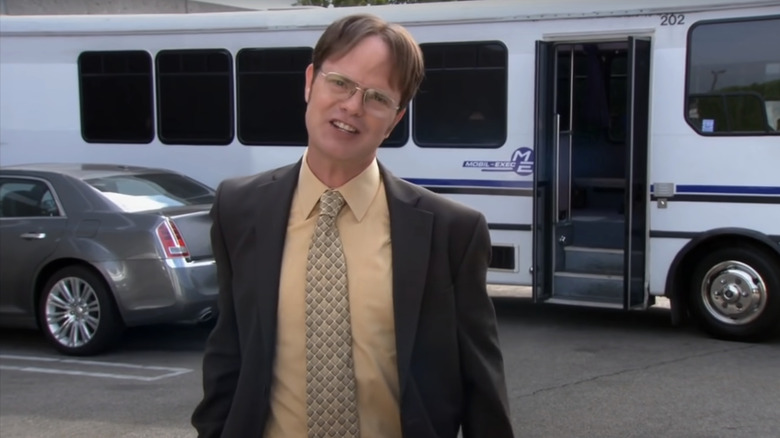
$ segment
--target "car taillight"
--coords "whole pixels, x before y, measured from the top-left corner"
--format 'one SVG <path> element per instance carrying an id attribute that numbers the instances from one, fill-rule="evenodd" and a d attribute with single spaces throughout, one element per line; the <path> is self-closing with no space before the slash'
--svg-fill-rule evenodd
<path id="1" fill-rule="evenodd" d="M 164 250 L 167 258 L 189 257 L 189 252 L 183 239 L 179 231 L 173 222 L 166 218 L 157 228 L 157 235 Z"/>

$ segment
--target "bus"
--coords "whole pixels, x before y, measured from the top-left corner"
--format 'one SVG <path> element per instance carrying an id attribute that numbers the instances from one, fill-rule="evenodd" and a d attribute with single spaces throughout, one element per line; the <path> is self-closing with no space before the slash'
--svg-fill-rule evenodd
<path id="1" fill-rule="evenodd" d="M 263 171 L 299 160 L 305 147 L 303 75 L 319 35 L 337 16 L 367 12 L 406 26 L 421 46 L 426 65 L 425 80 L 401 122 L 381 146 L 378 159 L 396 175 L 481 211 L 488 221 L 493 246 L 488 283 L 530 287 L 533 302 L 633 310 L 647 309 L 667 297 L 673 324 L 690 317 L 716 338 L 758 340 L 776 332 L 780 317 L 780 4 L 775 0 L 486 0 L 380 6 L 189 14 L 129 15 L 0 16 L 0 165 L 34 162 L 104 162 L 172 168 L 215 186 L 223 179 Z"/>

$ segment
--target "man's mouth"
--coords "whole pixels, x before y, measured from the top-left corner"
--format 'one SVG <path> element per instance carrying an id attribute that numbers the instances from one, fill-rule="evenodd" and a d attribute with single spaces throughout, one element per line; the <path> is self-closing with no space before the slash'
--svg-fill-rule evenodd
<path id="1" fill-rule="evenodd" d="M 358 132 L 357 128 L 354 127 L 343 122 L 336 120 L 332 121 L 331 120 L 331 124 L 338 129 L 339 129 L 345 132 L 351 133 L 353 134 Z"/>

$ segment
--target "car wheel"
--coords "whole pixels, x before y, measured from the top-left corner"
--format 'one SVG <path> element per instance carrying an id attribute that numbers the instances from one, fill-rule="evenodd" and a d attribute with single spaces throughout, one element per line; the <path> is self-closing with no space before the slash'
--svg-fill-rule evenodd
<path id="1" fill-rule="evenodd" d="M 104 350 L 119 337 L 123 328 L 123 324 L 117 311 L 112 297 L 103 279 L 85 267 L 72 266 L 57 271 L 46 283 L 39 307 L 41 326 L 46 337 L 59 352 L 71 355 L 89 355 L 96 354 Z"/>
<path id="2" fill-rule="evenodd" d="M 771 334 L 780 317 L 780 264 L 772 254 L 751 246 L 719 247 L 705 255 L 693 271 L 692 284 L 690 293 L 692 314 L 705 331 L 718 338 L 734 340 L 750 341 L 759 340 Z"/>

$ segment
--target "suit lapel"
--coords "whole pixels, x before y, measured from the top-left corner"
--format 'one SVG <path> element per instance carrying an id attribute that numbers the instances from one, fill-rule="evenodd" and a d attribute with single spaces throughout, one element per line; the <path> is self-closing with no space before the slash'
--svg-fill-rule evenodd
<path id="1" fill-rule="evenodd" d="M 380 165 L 386 190 L 390 219 L 390 229 L 392 248 L 394 320 L 395 324 L 399 382 L 402 392 L 408 378 L 409 368 L 427 273 L 433 222 L 433 216 L 430 212 L 417 208 L 420 195 Z"/>
<path id="2" fill-rule="evenodd" d="M 257 321 L 259 325 L 264 353 L 262 357 L 269 358 L 275 357 L 278 300 L 282 260 L 287 226 L 292 198 L 298 179 L 301 161 L 294 165 L 279 169 L 272 177 L 272 181 L 258 186 L 255 200 L 250 199 L 246 202 L 256 202 L 256 207 L 253 219 L 254 225 L 254 233 L 256 241 L 254 258 L 257 262 L 258 312 Z"/>
<path id="3" fill-rule="evenodd" d="M 433 223 L 433 214 L 417 207 L 420 195 L 379 164 L 385 186 L 390 218 L 390 229 L 392 248 L 394 321 L 396 329 L 396 344 L 398 359 L 399 384 L 402 392 L 406 385 L 428 267 Z M 258 322 L 262 339 L 264 357 L 273 359 L 276 346 L 277 316 L 281 267 L 290 208 L 301 165 L 300 160 L 296 165 L 281 169 L 272 177 L 272 181 L 258 186 L 255 211 L 253 220 L 256 243 L 255 258 L 258 262 L 257 282 L 258 290 Z"/>

